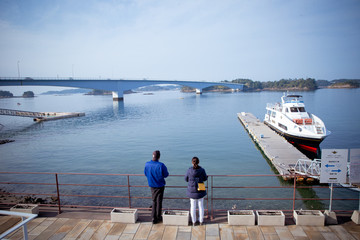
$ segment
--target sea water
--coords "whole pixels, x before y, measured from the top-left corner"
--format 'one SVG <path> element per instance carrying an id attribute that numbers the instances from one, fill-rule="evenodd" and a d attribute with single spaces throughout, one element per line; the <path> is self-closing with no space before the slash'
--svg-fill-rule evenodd
<path id="1" fill-rule="evenodd" d="M 38 123 L 34 123 L 31 118 L 0 116 L 1 129 L 0 139 L 10 139 L 16 141 L 0 145 L 0 170 L 8 172 L 99 173 L 143 174 L 144 164 L 151 159 L 153 150 L 161 150 L 161 161 L 165 163 L 171 175 L 180 175 L 167 180 L 167 186 L 187 186 L 182 177 L 191 165 L 192 156 L 199 157 L 201 166 L 211 175 L 242 175 L 275 174 L 274 170 L 252 141 L 237 118 L 237 112 L 250 112 L 263 121 L 266 103 L 279 102 L 283 92 L 247 92 L 225 93 L 205 93 L 201 95 L 176 91 L 161 91 L 151 94 L 137 93 L 124 95 L 124 102 L 113 102 L 111 96 L 95 96 L 78 94 L 68 95 L 38 95 L 34 98 L 22 98 L 0 99 L 0 108 L 47 112 L 85 112 L 84 117 Z M 293 93 L 303 95 L 307 110 L 321 118 L 332 133 L 320 146 L 322 149 L 333 148 L 343 149 L 360 148 L 360 109 L 357 105 L 360 101 L 360 89 L 321 89 L 314 91 Z M 285 182 L 277 177 L 214 177 L 214 186 L 289 186 L 291 189 L 266 189 L 262 188 L 248 189 L 215 189 L 213 197 L 264 198 L 292 198 L 291 183 Z M 248 200 L 215 201 L 215 208 L 226 208 L 236 204 L 238 208 L 248 209 L 261 208 L 290 209 L 293 201 L 274 200 L 270 201 Z M 127 180 L 121 177 L 75 176 L 60 176 L 59 182 L 115 184 L 125 184 Z M 123 190 L 116 188 L 91 188 L 65 187 L 61 189 L 63 194 L 77 193 L 115 195 L 127 194 L 127 189 Z M 297 198 L 329 198 L 330 192 L 326 185 L 315 185 L 312 189 L 297 190 Z M 20 181 L 53 182 L 53 175 L 12 175 L 0 174 L 0 182 L 13 180 Z M 127 199 L 93 199 L 80 201 L 93 205 L 120 205 L 127 204 Z M 296 208 L 327 208 L 329 201 L 296 201 Z M 357 209 L 359 201 L 333 201 L 333 209 Z M 0 188 L 10 191 L 31 192 L 40 186 L 1 185 Z M 360 193 L 345 189 L 335 189 L 334 198 L 358 198 Z M 165 197 L 185 197 L 186 188 L 167 188 Z M 132 188 L 132 195 L 150 196 L 150 191 L 146 188 Z M 188 205 L 187 201 L 170 201 L 164 201 L 165 207 L 182 207 L 178 205 Z M 146 177 L 131 177 L 132 184 L 146 185 Z M 135 200 L 132 205 L 147 207 L 147 200 Z M 70 204 L 79 200 L 69 198 L 63 201 Z M 50 187 L 50 192 L 55 191 Z"/>

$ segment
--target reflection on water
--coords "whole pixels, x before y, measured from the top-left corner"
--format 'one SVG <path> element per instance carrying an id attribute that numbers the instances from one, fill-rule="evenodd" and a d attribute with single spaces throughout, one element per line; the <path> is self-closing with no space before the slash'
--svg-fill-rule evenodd
<path id="1" fill-rule="evenodd" d="M 114 102 L 111 96 L 88 96 L 78 95 L 56 96 L 40 96 L 36 98 L 23 100 L 21 106 L 17 106 L 17 99 L 0 99 L 0 107 L 4 108 L 34 111 L 77 112 L 85 112 L 84 117 L 39 123 L 35 123 L 29 118 L 12 118 L 0 116 L 0 123 L 4 126 L 0 132 L 0 139 L 7 138 L 15 139 L 13 143 L 0 145 L 0 161 L 1 171 L 58 172 L 142 174 L 145 162 L 151 159 L 152 152 L 159 148 L 162 154 L 161 159 L 167 166 L 171 175 L 184 175 L 190 164 L 191 158 L 197 155 L 200 159 L 200 164 L 212 175 L 272 174 L 277 172 L 256 147 L 237 119 L 236 112 L 250 112 L 259 118 L 264 115 L 266 103 L 279 99 L 282 93 L 272 92 L 219 94 L 213 93 L 198 95 L 171 91 L 173 92 L 156 92 L 152 95 L 134 94 L 126 95 L 124 101 Z M 359 90 L 340 91 L 320 90 L 301 94 L 309 99 L 308 110 L 318 115 L 333 132 L 322 144 L 322 148 L 352 148 L 359 147 L 360 141 L 359 135 L 360 127 L 355 120 L 360 118 L 360 109 L 345 109 L 346 101 L 360 102 Z M 292 201 L 280 201 L 245 200 L 245 198 L 292 198 L 293 194 L 292 182 L 284 182 L 280 177 L 258 177 L 214 178 L 214 186 L 290 186 L 286 189 L 242 188 L 214 188 L 214 197 L 236 197 L 244 200 L 214 201 L 216 208 L 223 209 L 230 208 L 236 204 L 239 209 L 292 209 Z M 59 188 L 67 195 L 98 193 L 113 196 L 120 196 L 128 192 L 126 187 L 109 187 L 63 186 Z M 82 203 L 92 205 L 109 203 L 116 206 L 127 205 L 128 199 L 118 198 L 95 198 L 87 199 L 69 196 L 63 201 L 71 204 Z M 168 198 L 179 197 L 186 197 L 186 183 L 182 177 L 172 177 L 167 180 L 169 186 L 178 186 L 182 188 L 167 188 L 164 195 Z M 82 176 L 82 179 L 60 178 L 60 183 L 80 182 L 86 184 L 94 182 L 101 184 L 123 184 L 123 179 Z M 329 189 L 310 188 L 296 191 L 300 198 L 309 196 L 329 199 Z M 305 202 L 299 200 L 295 202 L 297 208 L 323 208 L 329 204 L 325 201 Z M 30 192 L 39 190 L 39 186 L 5 185 L 0 188 L 18 192 Z M 163 203 L 167 207 L 188 207 L 188 200 L 176 200 L 168 199 Z M 132 192 L 146 197 L 150 195 L 149 188 L 131 188 Z M 16 176 L 15 181 L 42 181 L 39 177 L 27 176 Z M 131 199 L 133 205 L 148 207 L 149 199 Z M 335 193 L 352 198 L 358 198 L 358 196 L 342 190 L 336 189 Z M 133 184 L 146 184 L 146 177 L 139 177 L 131 180 Z M 346 208 L 353 209 L 358 207 L 358 201 L 347 201 Z M 343 201 L 333 201 L 334 209 L 340 209 L 344 206 Z M 10 177 L 0 174 L 0 182 L 10 181 Z M 53 186 L 46 186 L 46 192 L 54 192 Z M 52 184 L 55 180 L 53 176 L 48 179 Z"/>

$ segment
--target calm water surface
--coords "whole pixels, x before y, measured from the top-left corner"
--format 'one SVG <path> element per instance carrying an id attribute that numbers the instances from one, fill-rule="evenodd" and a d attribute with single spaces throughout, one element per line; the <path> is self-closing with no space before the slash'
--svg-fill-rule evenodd
<path id="1" fill-rule="evenodd" d="M 40 95 L 31 99 L 16 98 L 8 99 L 0 99 L 0 108 L 36 111 L 71 112 L 86 112 L 85 117 L 38 123 L 33 123 L 31 118 L 0 116 L 0 122 L 3 126 L 0 132 L 0 139 L 12 139 L 16 142 L 0 145 L 0 171 L 104 173 L 117 173 L 142 174 L 145 162 L 151 159 L 152 152 L 158 148 L 161 152 L 161 159 L 167 166 L 171 175 L 183 175 L 189 166 L 192 157 L 197 155 L 208 174 L 274 174 L 273 170 L 253 143 L 235 115 L 239 112 L 251 112 L 262 120 L 264 116 L 266 103 L 271 102 L 279 102 L 283 92 L 235 93 L 206 93 L 200 96 L 192 93 L 183 93 L 176 91 L 165 91 L 147 95 L 140 93 L 125 95 L 124 102 L 113 102 L 111 96 L 89 96 L 77 94 L 60 96 L 50 95 Z M 332 148 L 360 148 L 360 109 L 357 105 L 360 101 L 360 89 L 332 90 L 328 88 L 311 92 L 298 92 L 303 96 L 308 111 L 320 117 L 332 133 L 321 145 L 321 149 Z M 245 186 L 277 186 L 287 184 L 275 177 L 255 177 L 257 178 L 217 179 L 218 183 Z M 278 197 L 278 190 L 245 190 L 230 192 L 239 197 Z M 329 189 L 315 189 L 297 193 L 301 197 L 317 196 L 323 198 L 329 198 Z M 243 201 L 234 203 L 243 208 L 264 208 L 270 202 Z M 335 197 L 359 198 L 359 193 L 344 189 L 335 189 Z M 340 204 L 335 201 L 336 209 L 358 209 L 359 201 L 349 201 Z M 297 203 L 298 207 L 311 208 L 311 204 L 325 208 L 329 204 L 325 201 L 308 204 L 301 202 Z M 185 185 L 181 176 L 168 179 L 168 185 Z M 169 189 L 166 196 L 179 195 L 179 190 L 174 191 Z M 275 201 L 274 206 L 283 209 L 284 202 Z M 93 180 L 89 177 L 82 177 L 80 181 L 99 181 L 99 179 Z M 230 193 L 219 190 L 217 195 L 224 197 Z M 146 183 L 145 179 L 138 177 L 136 183 Z M 9 176 L 0 175 L 0 181 L 8 180 Z M 10 186 L 0 186 L 0 188 L 12 190 Z M 293 197 L 290 191 L 283 197 Z M 103 179 L 104 182 L 112 182 L 114 179 Z M 108 189 L 108 195 L 112 194 L 113 189 Z M 72 177 L 66 177 L 60 181 L 66 181 Z M 140 201 L 133 204 L 144 204 Z"/>

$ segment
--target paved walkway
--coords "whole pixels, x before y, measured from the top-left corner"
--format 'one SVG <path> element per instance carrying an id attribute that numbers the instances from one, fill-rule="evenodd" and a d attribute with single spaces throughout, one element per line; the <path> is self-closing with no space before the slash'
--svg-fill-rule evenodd
<path id="1" fill-rule="evenodd" d="M 224 240 L 229 239 L 327 239 L 360 239 L 360 225 L 357 225 L 351 221 L 347 220 L 341 224 L 321 227 L 307 226 L 297 226 L 291 222 L 285 226 L 232 226 L 228 225 L 224 218 L 213 221 L 208 221 L 204 226 L 172 226 L 161 224 L 153 224 L 148 221 L 144 221 L 145 218 L 141 217 L 137 224 L 112 223 L 109 219 L 111 214 L 107 213 L 99 214 L 91 212 L 74 212 L 72 213 L 65 213 L 54 216 L 46 216 L 46 214 L 42 214 L 28 224 L 29 239 L 105 239 L 109 240 L 116 239 L 157 239 L 169 240 L 173 239 L 190 240 L 201 239 L 205 240 L 220 239 Z M 8 216 L 0 216 L 0 234 L 21 220 L 17 218 Z M 16 232 L 6 237 L 12 239 L 22 239 L 22 231 L 21 229 Z"/>

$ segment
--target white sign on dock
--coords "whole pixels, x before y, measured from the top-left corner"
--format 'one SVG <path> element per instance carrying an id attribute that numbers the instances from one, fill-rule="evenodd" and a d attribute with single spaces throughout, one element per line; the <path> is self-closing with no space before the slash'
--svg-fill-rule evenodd
<path id="1" fill-rule="evenodd" d="M 350 176 L 349 182 L 352 183 L 360 183 L 360 149 L 350 149 L 350 173 L 349 178 Z"/>
<path id="2" fill-rule="evenodd" d="M 321 166 L 320 183 L 345 183 L 346 181 L 347 169 L 348 149 L 323 149 L 322 151 Z"/>

